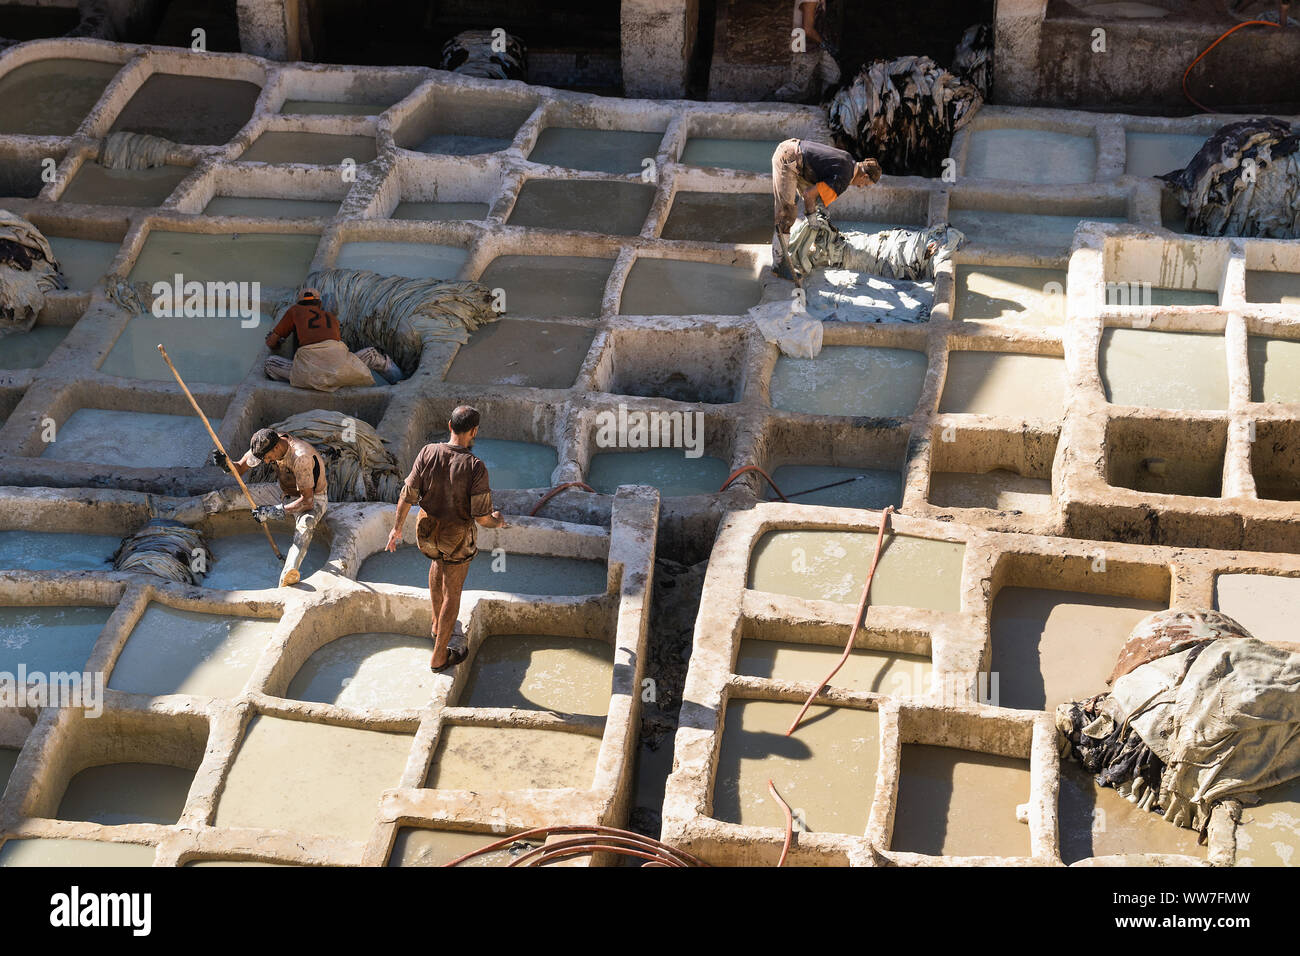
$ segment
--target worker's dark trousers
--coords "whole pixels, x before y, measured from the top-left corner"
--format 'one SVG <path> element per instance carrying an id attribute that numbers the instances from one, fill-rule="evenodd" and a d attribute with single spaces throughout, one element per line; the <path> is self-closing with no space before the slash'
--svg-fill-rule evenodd
<path id="1" fill-rule="evenodd" d="M 802 166 L 802 160 L 797 139 L 788 139 L 779 144 L 772 157 L 772 184 L 774 203 L 774 232 L 772 244 L 772 254 L 773 270 L 780 275 L 783 265 L 788 268 L 782 246 L 788 243 L 790 231 L 797 217 L 799 190 L 799 173 Z"/>

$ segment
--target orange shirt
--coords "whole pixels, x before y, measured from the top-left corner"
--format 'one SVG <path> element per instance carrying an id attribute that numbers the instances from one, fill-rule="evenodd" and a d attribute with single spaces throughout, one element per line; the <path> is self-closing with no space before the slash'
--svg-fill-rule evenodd
<path id="1" fill-rule="evenodd" d="M 341 339 L 340 327 L 335 315 L 325 310 L 319 305 L 296 304 L 287 310 L 267 338 L 268 347 L 275 348 L 292 333 L 296 335 L 298 347 L 325 341 Z"/>

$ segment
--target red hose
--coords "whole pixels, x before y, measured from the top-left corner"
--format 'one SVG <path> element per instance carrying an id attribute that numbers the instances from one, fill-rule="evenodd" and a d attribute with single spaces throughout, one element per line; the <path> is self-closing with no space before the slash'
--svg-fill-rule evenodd
<path id="1" fill-rule="evenodd" d="M 1182 87 L 1184 94 L 1188 100 L 1204 112 L 1209 113 L 1216 112 L 1198 101 L 1190 94 L 1187 83 L 1190 72 L 1205 56 L 1230 35 L 1244 27 L 1252 25 L 1262 25 L 1281 28 L 1282 24 L 1276 24 L 1269 21 L 1257 20 L 1251 20 L 1240 23 L 1228 30 L 1219 37 L 1197 56 L 1187 68 L 1182 79 Z"/>
<path id="2" fill-rule="evenodd" d="M 880 555 L 885 533 L 889 524 L 889 517 L 893 511 L 893 506 L 887 506 L 882 512 L 873 558 L 866 577 L 856 617 L 842 656 L 835 666 L 808 698 L 800 712 L 786 732 L 788 738 L 797 728 L 813 702 L 849 658 L 855 639 L 864 618 L 869 599 L 869 593 Z"/>
<path id="3" fill-rule="evenodd" d="M 789 501 L 767 473 L 757 465 L 746 465 L 734 471 L 719 489 L 719 493 L 726 490 L 738 477 L 747 472 L 752 471 L 758 472 L 769 484 L 783 502 Z"/>
<path id="4" fill-rule="evenodd" d="M 571 487 L 578 487 L 590 493 L 595 493 L 593 489 L 582 481 L 574 481 L 564 483 L 551 489 L 542 497 L 529 514 L 529 516 L 536 516 L 537 512 L 552 498 L 562 491 Z"/>
<path id="5" fill-rule="evenodd" d="M 769 778 L 768 783 L 769 793 L 782 809 L 786 820 L 784 841 L 780 857 L 776 867 L 780 868 L 784 866 L 792 840 L 793 826 L 793 816 L 790 808 L 778 792 L 773 781 Z"/>

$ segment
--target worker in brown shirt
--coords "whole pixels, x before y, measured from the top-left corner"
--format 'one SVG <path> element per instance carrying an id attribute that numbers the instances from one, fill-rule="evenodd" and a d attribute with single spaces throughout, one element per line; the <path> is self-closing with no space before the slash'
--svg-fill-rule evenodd
<path id="1" fill-rule="evenodd" d="M 365 347 L 353 355 L 342 341 L 340 324 L 335 314 L 325 309 L 319 292 L 312 287 L 301 290 L 297 303 L 288 309 L 266 338 L 267 347 L 273 352 L 292 335 L 297 340 L 293 361 L 277 354 L 270 355 L 264 365 L 265 375 L 275 380 L 290 382 L 294 386 L 329 391 L 345 386 L 368 386 L 374 384 L 370 371 L 377 372 L 391 384 L 402 379 L 402 373 L 390 357 L 374 347 Z"/>
<path id="2" fill-rule="evenodd" d="M 466 646 L 450 647 L 451 638 L 456 628 L 462 591 L 470 564 L 477 552 L 475 527 L 501 528 L 507 525 L 500 511 L 493 509 L 487 467 L 470 452 L 482 418 L 477 409 L 463 404 L 454 410 L 448 424 L 451 439 L 445 443 L 430 443 L 420 450 L 405 483 L 385 550 L 395 551 L 401 541 L 403 527 L 412 505 L 420 505 L 416 545 L 432 560 L 429 575 L 434 647 L 430 666 L 438 672 L 459 664 L 468 655 Z"/>

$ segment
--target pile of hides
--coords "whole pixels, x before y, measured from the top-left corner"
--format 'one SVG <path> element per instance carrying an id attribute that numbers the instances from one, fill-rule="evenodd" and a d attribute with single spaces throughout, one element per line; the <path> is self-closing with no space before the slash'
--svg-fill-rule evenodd
<path id="1" fill-rule="evenodd" d="M 201 532 L 178 521 L 160 518 L 153 518 L 135 533 L 124 538 L 119 548 L 112 558 L 114 570 L 153 574 L 180 583 L 197 585 L 214 560 Z"/>
<path id="2" fill-rule="evenodd" d="M 371 345 L 391 356 L 406 378 L 416 372 L 423 347 L 441 342 L 467 343 L 470 332 L 500 317 L 492 308 L 492 291 L 477 282 L 385 276 L 365 270 L 332 269 L 311 273 L 304 284 L 320 291 L 324 308 L 338 316 L 343 342 L 354 352 Z M 292 302 L 285 302 L 277 311 L 279 315 Z"/>
<path id="3" fill-rule="evenodd" d="M 1187 210 L 1186 231 L 1196 235 L 1282 238 L 1300 238 L 1300 130 L 1293 130 L 1287 122 L 1276 118 L 1257 118 L 1226 124 L 1209 138 L 1185 169 L 1158 177 L 1171 185 Z"/>
<path id="4" fill-rule="evenodd" d="M 139 170 L 164 165 L 169 155 L 176 145 L 169 140 L 148 134 L 121 131 L 112 133 L 103 141 L 98 159 L 99 164 L 110 169 L 126 169 Z"/>
<path id="5" fill-rule="evenodd" d="M 1300 775 L 1300 654 L 1254 639 L 1238 622 L 1213 610 L 1160 611 L 1139 622 L 1121 651 L 1107 694 L 1058 706 L 1055 718 L 1062 755 L 1070 754 L 1104 786 L 1109 786 L 1142 808 L 1159 812 L 1170 822 L 1204 834 L 1214 805 L 1228 797 L 1242 798 Z"/>
<path id="6" fill-rule="evenodd" d="M 493 32 L 486 30 L 468 30 L 455 35 L 445 43 L 441 52 L 440 68 L 465 75 L 490 79 L 513 80 L 526 80 L 527 70 L 527 59 L 525 47 L 517 37 L 506 33 L 496 45 L 505 47 L 500 52 L 493 49 Z"/>
<path id="7" fill-rule="evenodd" d="M 26 332 L 31 329 L 45 304 L 45 292 L 65 288 L 66 284 L 49 243 L 39 230 L 28 221 L 6 210 L 0 210 L 0 335 L 15 332 Z"/>
<path id="8" fill-rule="evenodd" d="M 122 310 L 132 314 L 149 312 L 150 310 L 142 294 L 141 290 L 148 287 L 148 283 L 143 282 L 136 284 L 130 282 L 123 276 L 117 273 L 109 273 L 103 279 L 106 297 Z"/>
<path id="9" fill-rule="evenodd" d="M 329 501 L 381 501 L 395 503 L 399 497 L 405 476 L 377 433 L 368 423 L 340 412 L 318 409 L 292 416 L 269 427 L 282 434 L 288 434 L 310 443 L 325 462 Z M 247 483 L 276 481 L 274 466 L 263 464 L 250 471 Z"/>
<path id="10" fill-rule="evenodd" d="M 955 50 L 952 66 L 953 72 L 969 80 L 975 87 L 986 101 L 992 85 L 994 52 L 993 31 L 991 25 L 981 23 L 969 27 L 964 33 Z"/>
<path id="11" fill-rule="evenodd" d="M 746 314 L 769 343 L 777 344 L 782 354 L 797 358 L 815 358 L 822 348 L 823 336 L 822 322 L 812 316 L 805 310 L 800 308 L 794 297 L 783 297 L 751 307 Z"/>
<path id="12" fill-rule="evenodd" d="M 878 60 L 865 64 L 855 79 L 836 94 L 828 108 L 830 126 L 840 146 L 859 159 L 876 158 L 887 174 L 937 177 L 941 174 L 943 160 L 949 156 L 953 134 L 968 123 L 985 100 L 974 81 L 943 69 L 926 56 L 905 56 L 891 61 Z"/>

